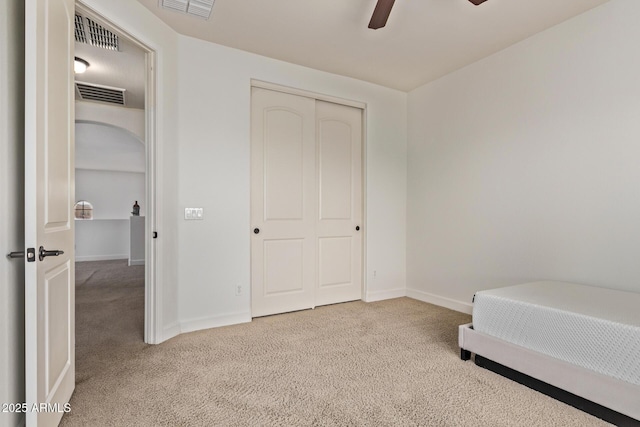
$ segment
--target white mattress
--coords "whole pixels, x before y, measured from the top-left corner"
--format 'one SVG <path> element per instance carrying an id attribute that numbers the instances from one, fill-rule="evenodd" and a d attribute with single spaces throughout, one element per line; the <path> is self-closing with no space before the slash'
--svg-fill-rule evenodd
<path id="1" fill-rule="evenodd" d="M 473 327 L 477 331 L 620 380 L 640 386 L 640 294 L 561 282 L 544 281 L 476 292 L 473 309 Z"/>

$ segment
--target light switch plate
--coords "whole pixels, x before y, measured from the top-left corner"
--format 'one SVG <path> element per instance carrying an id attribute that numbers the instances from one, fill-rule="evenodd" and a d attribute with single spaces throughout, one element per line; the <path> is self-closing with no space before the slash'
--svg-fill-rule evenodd
<path id="1" fill-rule="evenodd" d="M 204 216 L 203 208 L 185 208 L 184 219 L 187 220 L 202 220 Z"/>

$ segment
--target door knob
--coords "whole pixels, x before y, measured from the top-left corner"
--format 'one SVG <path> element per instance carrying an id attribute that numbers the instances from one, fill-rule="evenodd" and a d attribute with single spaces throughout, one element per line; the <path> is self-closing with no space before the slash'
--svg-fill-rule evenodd
<path id="1" fill-rule="evenodd" d="M 360 230 L 360 226 L 356 226 L 355 228 L 357 232 L 358 231 Z"/>
<path id="2" fill-rule="evenodd" d="M 40 246 L 39 251 L 39 261 L 43 261 L 45 257 L 50 256 L 58 256 L 64 254 L 64 251 L 60 250 L 45 250 L 43 246 Z"/>
<path id="3" fill-rule="evenodd" d="M 259 228 L 254 228 L 253 232 L 255 233 L 253 234 L 259 234 L 260 230 Z"/>

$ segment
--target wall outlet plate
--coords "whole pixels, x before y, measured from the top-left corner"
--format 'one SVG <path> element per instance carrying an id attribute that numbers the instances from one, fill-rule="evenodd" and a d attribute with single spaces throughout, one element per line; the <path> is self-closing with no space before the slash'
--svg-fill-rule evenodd
<path id="1" fill-rule="evenodd" d="M 187 220 L 202 220 L 204 216 L 203 208 L 185 208 L 184 219 Z"/>

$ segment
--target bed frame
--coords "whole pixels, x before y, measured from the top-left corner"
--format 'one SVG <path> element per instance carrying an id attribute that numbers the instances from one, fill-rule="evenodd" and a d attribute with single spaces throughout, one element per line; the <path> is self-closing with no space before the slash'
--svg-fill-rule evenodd
<path id="1" fill-rule="evenodd" d="M 469 360 L 474 352 L 476 364 L 557 399 L 611 423 L 621 426 L 640 426 L 640 387 L 636 385 L 601 374 L 479 332 L 475 331 L 471 323 L 459 326 L 459 344 L 462 360 Z"/>

